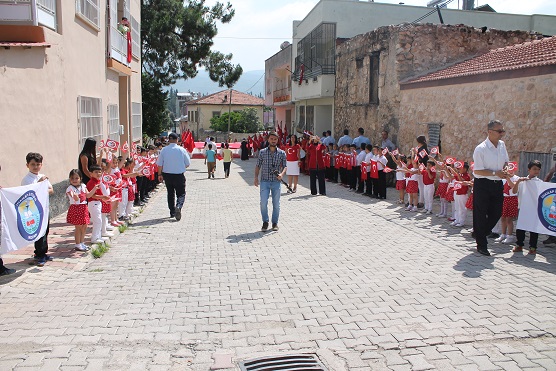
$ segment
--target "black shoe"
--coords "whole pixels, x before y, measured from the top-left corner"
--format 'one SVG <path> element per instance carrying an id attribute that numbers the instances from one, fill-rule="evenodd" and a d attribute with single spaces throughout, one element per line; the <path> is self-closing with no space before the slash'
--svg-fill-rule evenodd
<path id="1" fill-rule="evenodd" d="M 483 255 L 487 256 L 491 256 L 491 255 L 487 249 L 481 249 L 477 248 L 477 252 L 478 252 Z"/>
<path id="2" fill-rule="evenodd" d="M 181 219 L 181 208 L 177 208 L 175 214 L 175 219 L 178 221 L 182 220 Z"/>
<path id="3" fill-rule="evenodd" d="M 418 203 L 417 206 L 418 209 L 420 209 L 424 208 L 424 204 L 422 203 Z"/>
<path id="4" fill-rule="evenodd" d="M 263 224 L 261 228 L 261 231 L 266 232 L 268 230 L 269 224 L 268 222 L 263 222 Z"/>
<path id="5" fill-rule="evenodd" d="M 1 272 L 0 271 L 0 276 L 9 275 L 14 273 L 17 271 L 14 269 L 7 268 L 5 269 Z"/>
<path id="6" fill-rule="evenodd" d="M 278 225 L 277 223 L 273 223 L 272 226 L 272 231 L 278 231 L 279 229 Z"/>
<path id="7" fill-rule="evenodd" d="M 550 236 L 545 240 L 543 242 L 544 245 L 552 244 L 556 244 L 556 236 Z"/>
<path id="8" fill-rule="evenodd" d="M 496 239 L 496 238 L 500 237 L 500 234 L 496 233 L 490 233 L 487 237 L 492 239 Z"/>

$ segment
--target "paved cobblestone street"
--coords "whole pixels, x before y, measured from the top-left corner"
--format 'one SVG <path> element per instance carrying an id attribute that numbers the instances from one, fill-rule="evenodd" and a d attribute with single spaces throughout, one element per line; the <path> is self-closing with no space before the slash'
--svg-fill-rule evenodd
<path id="1" fill-rule="evenodd" d="M 216 179 L 208 180 L 203 160 L 194 160 L 186 175 L 188 192 L 181 222 L 169 218 L 165 188 L 160 189 L 128 231 L 114 238 L 111 250 L 98 260 L 82 259 L 87 263 L 70 270 L 54 265 L 28 271 L 12 280 L 0 279 L 0 370 L 208 370 L 213 367 L 236 371 L 237 361 L 278 354 L 316 353 L 329 370 L 521 370 L 556 370 L 556 249 L 541 246 L 536 257 L 511 252 L 510 246 L 490 244 L 492 258 L 476 254 L 469 232 L 450 227 L 446 220 L 418 213 L 405 212 L 395 201 L 398 193 L 389 187 L 389 201 L 372 200 L 327 182 L 327 196 L 310 196 L 308 176 L 301 176 L 297 194 L 282 196 L 279 232 L 261 233 L 258 189 L 252 186 L 255 160 L 244 161 L 234 160 L 230 178 L 223 179 L 222 163 L 218 163 Z"/>

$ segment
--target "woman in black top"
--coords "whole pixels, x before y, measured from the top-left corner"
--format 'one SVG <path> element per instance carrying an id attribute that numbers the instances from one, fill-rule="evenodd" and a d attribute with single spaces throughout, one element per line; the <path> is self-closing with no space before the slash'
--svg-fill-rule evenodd
<path id="1" fill-rule="evenodd" d="M 78 169 L 81 171 L 83 184 L 84 182 L 85 186 L 91 178 L 90 167 L 97 164 L 96 159 L 96 147 L 97 141 L 93 138 L 87 138 L 85 142 L 82 150 L 79 156 L 78 165 Z"/>
<path id="2" fill-rule="evenodd" d="M 416 138 L 416 140 L 419 146 L 417 152 L 418 162 L 426 166 L 429 157 L 428 155 L 429 153 L 425 135 L 421 135 Z M 424 184 L 422 179 L 422 175 L 419 174 L 418 179 L 419 191 L 418 208 L 422 208 L 424 205 Z M 426 152 L 425 156 L 421 158 L 421 153 L 423 150 Z"/>

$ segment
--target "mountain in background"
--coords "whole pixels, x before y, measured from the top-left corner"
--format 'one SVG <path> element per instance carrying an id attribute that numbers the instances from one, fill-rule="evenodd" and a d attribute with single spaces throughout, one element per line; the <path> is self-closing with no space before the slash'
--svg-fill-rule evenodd
<path id="1" fill-rule="evenodd" d="M 200 93 L 206 95 L 218 92 L 227 89 L 226 87 L 219 87 L 218 84 L 210 80 L 208 73 L 204 70 L 200 70 L 195 78 L 184 80 L 179 80 L 171 87 L 179 92 L 188 92 L 188 91 Z M 258 96 L 264 97 L 264 70 L 244 71 L 241 77 L 233 88 L 236 90 Z"/>

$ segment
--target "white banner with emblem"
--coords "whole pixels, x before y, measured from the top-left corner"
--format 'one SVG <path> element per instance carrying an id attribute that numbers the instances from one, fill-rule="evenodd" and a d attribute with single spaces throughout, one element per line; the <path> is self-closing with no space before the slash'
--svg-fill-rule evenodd
<path id="1" fill-rule="evenodd" d="M 49 210 L 49 197 L 48 190 L 49 182 L 44 181 L 37 183 L 24 186 L 0 189 L 0 197 L 2 209 L 1 227 L 2 229 L 1 237 L 0 254 L 4 254 L 8 252 L 17 250 L 34 242 L 44 235 L 48 226 Z"/>
<path id="2" fill-rule="evenodd" d="M 520 184 L 518 196 L 519 198 L 519 214 L 517 224 L 517 229 L 548 235 L 556 236 L 556 183 L 550 183 L 539 181 L 530 180 Z"/>

